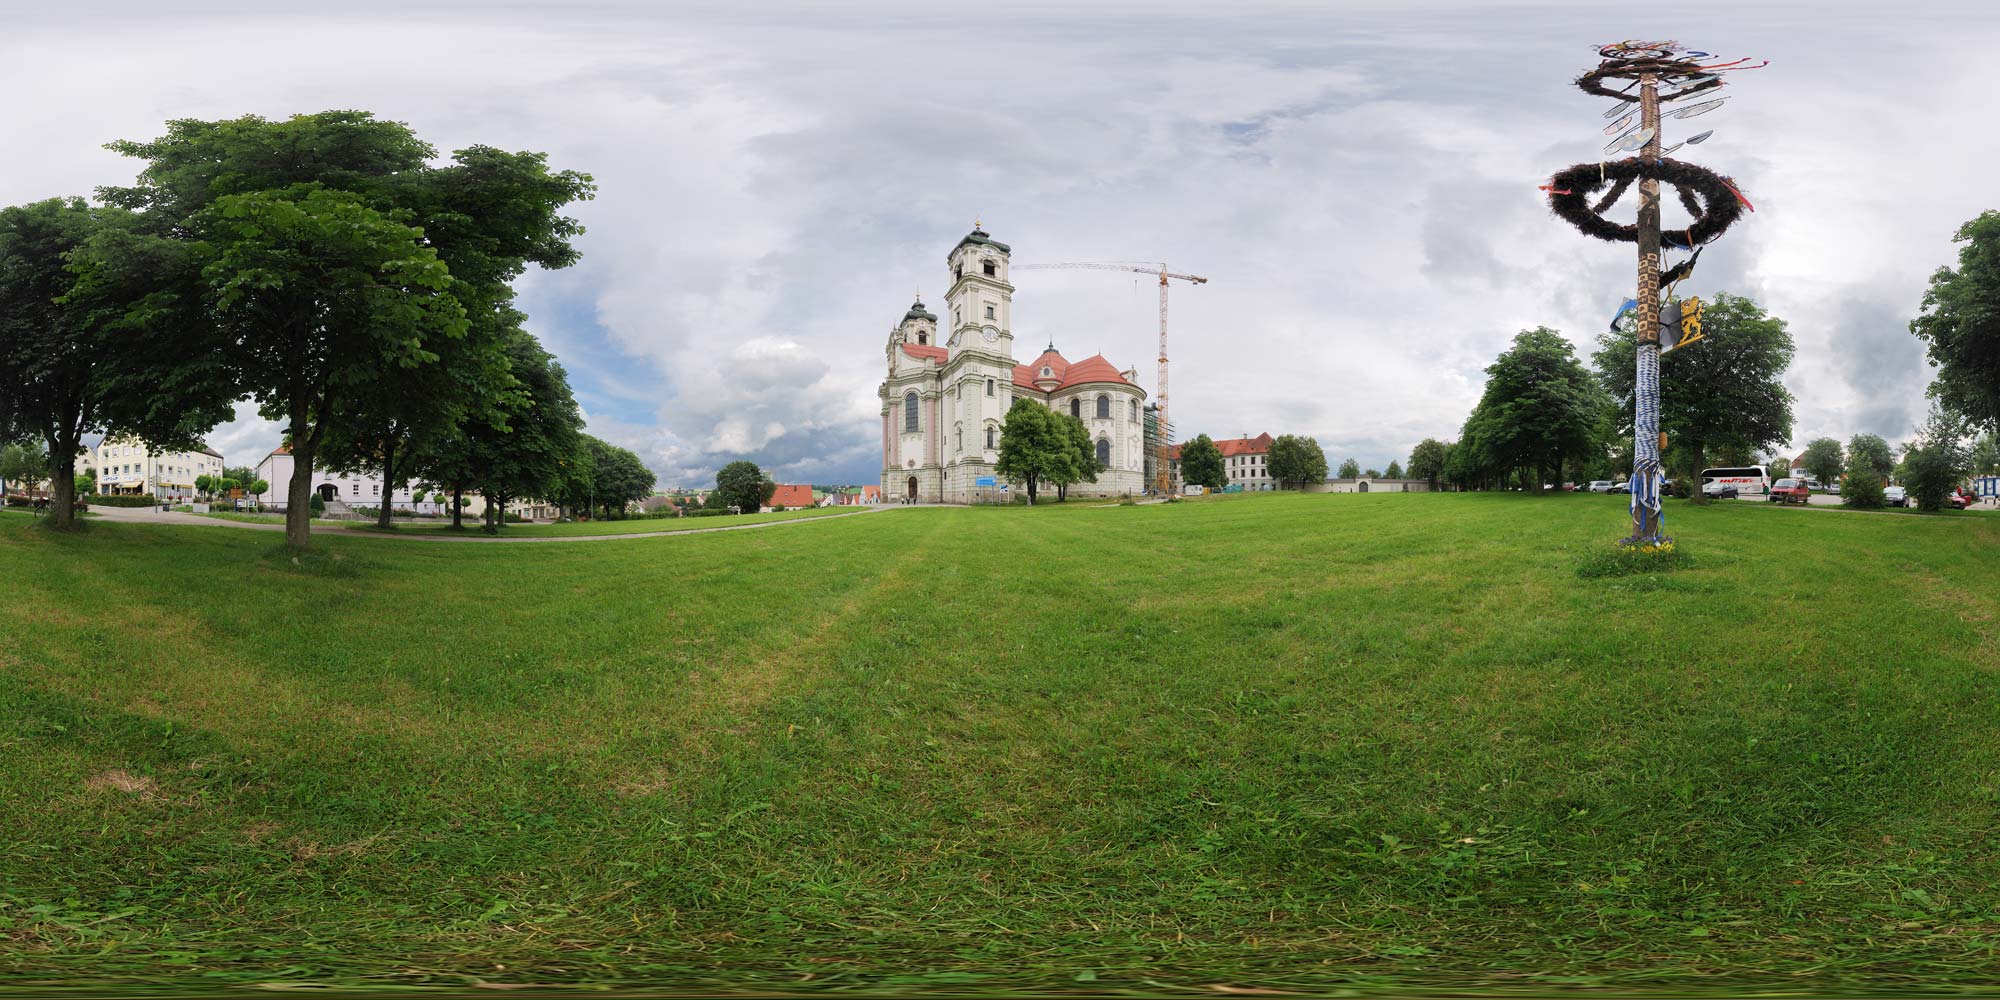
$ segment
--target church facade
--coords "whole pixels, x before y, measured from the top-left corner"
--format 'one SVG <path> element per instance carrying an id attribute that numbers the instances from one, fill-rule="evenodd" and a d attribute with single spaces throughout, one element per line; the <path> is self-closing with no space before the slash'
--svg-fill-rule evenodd
<path id="1" fill-rule="evenodd" d="M 968 503 L 1003 499 L 1007 495 L 981 481 L 1008 482 L 996 472 L 1002 425 L 1015 398 L 1024 397 L 1081 419 L 1093 438 L 1099 466 L 1096 482 L 1071 485 L 1070 494 L 1089 497 L 1137 495 L 1144 491 L 1144 394 L 1131 367 L 1121 371 L 1099 354 L 1072 364 L 1053 345 L 1025 364 L 1015 361 L 1011 320 L 1010 248 L 976 227 L 946 256 L 952 277 L 943 320 L 917 300 L 890 332 L 886 348 L 887 376 L 880 388 L 883 445 L 882 496 L 936 503 Z"/>

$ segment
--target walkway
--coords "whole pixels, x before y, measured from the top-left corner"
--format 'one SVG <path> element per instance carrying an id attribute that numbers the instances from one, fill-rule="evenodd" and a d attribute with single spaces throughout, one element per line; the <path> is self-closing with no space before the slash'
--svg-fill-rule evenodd
<path id="1" fill-rule="evenodd" d="M 761 529 L 835 520 L 888 509 L 880 506 L 864 506 L 856 510 L 837 514 L 766 521 L 748 524 L 604 534 L 525 536 L 487 535 L 483 533 L 453 534 L 422 532 L 397 533 L 314 526 L 313 533 L 320 538 L 335 533 L 342 537 L 361 537 L 393 540 L 450 543 L 536 543 L 601 541 Z M 261 523 L 230 520 L 176 512 L 161 512 L 156 508 L 94 507 L 92 511 L 97 520 L 130 523 L 207 527 L 225 527 L 282 533 L 283 523 Z"/>

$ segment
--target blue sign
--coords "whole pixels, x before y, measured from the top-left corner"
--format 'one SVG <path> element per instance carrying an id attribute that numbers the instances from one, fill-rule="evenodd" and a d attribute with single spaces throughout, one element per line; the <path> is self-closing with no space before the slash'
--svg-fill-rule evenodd
<path id="1" fill-rule="evenodd" d="M 980 476 L 975 479 L 975 487 L 995 487 L 997 484 L 997 479 L 993 476 Z"/>

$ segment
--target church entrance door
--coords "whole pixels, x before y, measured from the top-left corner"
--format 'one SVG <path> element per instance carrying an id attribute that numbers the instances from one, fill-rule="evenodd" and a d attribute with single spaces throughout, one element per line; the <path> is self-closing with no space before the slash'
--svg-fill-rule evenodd
<path id="1" fill-rule="evenodd" d="M 918 481 L 916 477 L 909 477 L 907 481 L 907 497 L 913 501 L 917 499 L 918 495 Z"/>

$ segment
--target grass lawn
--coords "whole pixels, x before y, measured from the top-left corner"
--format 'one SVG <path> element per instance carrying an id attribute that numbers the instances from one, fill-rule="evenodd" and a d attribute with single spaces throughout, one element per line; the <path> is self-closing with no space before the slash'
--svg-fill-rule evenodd
<path id="1" fill-rule="evenodd" d="M 499 531 L 500 537 L 553 537 L 658 533 L 734 526 L 769 521 L 819 517 L 861 512 L 864 508 L 850 507 L 832 507 L 759 512 L 752 514 L 689 518 L 664 518 L 556 523 L 508 524 Z M 437 523 L 398 524 L 385 533 L 454 533 L 447 519 Z M 467 519 L 459 534 L 484 534 L 476 520 Z M 381 532 L 371 522 L 333 522 L 347 525 L 357 530 Z"/>
<path id="2" fill-rule="evenodd" d="M 1561 983 L 1733 990 L 1754 979 L 1795 991 L 2000 980 L 2000 519 L 1776 515 L 1737 504 L 1669 508 L 1668 525 L 1698 565 L 1672 575 L 1579 579 L 1578 556 L 1623 532 L 1621 505 L 1583 496 L 1277 494 L 1208 505 L 898 510 L 784 531 L 728 532 L 574 547 L 394 545 L 327 531 L 324 559 L 294 566 L 263 533 L 112 523 L 63 537 L 0 519 L 0 832 L 0 981 L 422 985 L 673 982 L 687 988 L 1077 989 L 1547 988 Z"/>
<path id="3" fill-rule="evenodd" d="M 246 523 L 282 525 L 286 522 L 283 514 L 247 513 L 228 511 L 211 511 L 195 515 L 213 519 Z M 340 527 L 354 522 L 322 518 L 314 518 L 309 520 L 313 527 Z"/>

